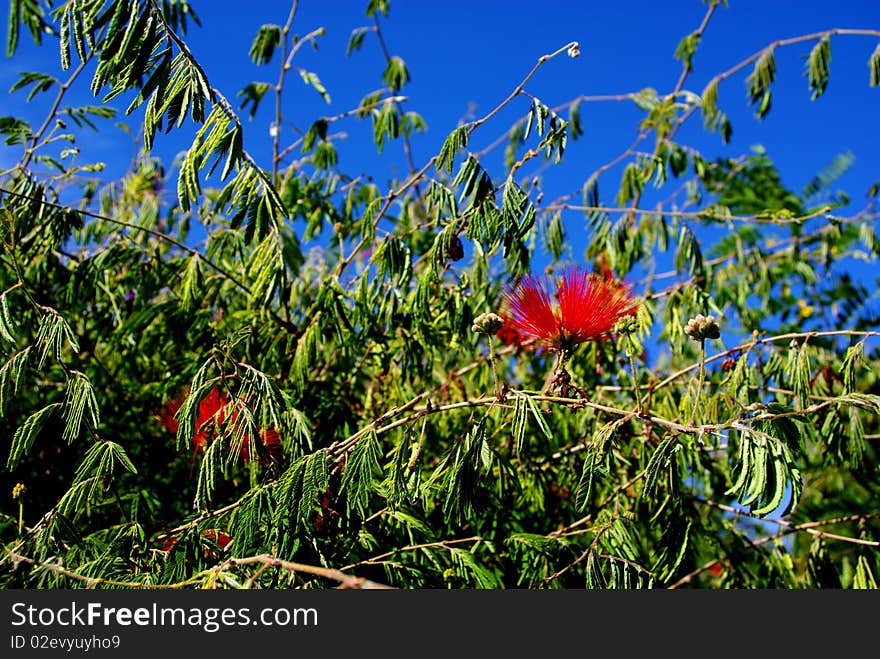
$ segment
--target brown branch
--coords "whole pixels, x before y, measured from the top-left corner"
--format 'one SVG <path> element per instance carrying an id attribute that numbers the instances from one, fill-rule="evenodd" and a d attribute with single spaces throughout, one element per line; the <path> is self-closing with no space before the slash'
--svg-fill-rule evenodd
<path id="1" fill-rule="evenodd" d="M 596 534 L 589 545 L 580 556 L 563 568 L 555 572 L 551 575 L 543 580 L 545 584 L 552 582 L 580 563 L 589 556 L 596 547 L 601 537 L 613 524 L 614 519 L 602 525 L 599 529 L 596 530 Z"/>
<path id="2" fill-rule="evenodd" d="M 594 515 L 591 513 L 559 530 L 546 534 L 547 539 L 566 537 L 581 534 L 585 532 L 584 530 L 574 531 L 579 527 L 590 522 Z M 600 510 L 604 507 L 621 492 L 627 489 L 643 477 L 647 472 L 646 468 L 626 482 L 614 489 L 596 508 Z"/>
<path id="3" fill-rule="evenodd" d="M 784 528 L 786 533 L 803 532 L 825 539 L 873 547 L 880 547 L 880 541 L 868 540 L 835 534 L 817 530 L 817 527 L 865 519 L 880 518 L 879 514 L 858 515 L 830 520 L 823 520 L 798 524 L 782 519 L 757 516 L 743 510 L 710 500 L 695 497 L 696 501 L 721 510 L 738 514 L 767 523 L 772 523 Z M 761 543 L 769 541 L 769 539 L 764 539 Z"/>
<path id="4" fill-rule="evenodd" d="M 387 589 L 391 587 L 364 578 L 356 577 L 346 574 L 340 570 L 282 560 L 268 554 L 263 554 L 255 556 L 242 558 L 231 558 L 224 562 L 230 566 L 250 565 L 255 563 L 280 569 L 293 573 L 303 573 L 331 580 L 339 583 L 341 588 L 352 589 Z"/>
<path id="5" fill-rule="evenodd" d="M 185 244 L 162 232 L 152 228 L 128 222 L 82 209 L 75 208 L 51 201 L 47 199 L 33 197 L 4 188 L 0 188 L 0 193 L 18 197 L 28 201 L 38 202 L 57 209 L 78 213 L 84 216 L 114 224 L 119 226 L 149 234 L 199 259 L 207 266 L 234 284 L 244 292 L 250 295 L 251 291 L 249 287 L 243 283 L 231 273 L 212 261 L 198 250 Z"/>
<path id="6" fill-rule="evenodd" d="M 274 88 L 275 96 L 275 119 L 272 137 L 272 179 L 274 183 L 278 184 L 278 169 L 281 158 L 279 153 L 282 118 L 282 93 L 286 74 L 290 67 L 290 59 L 295 51 L 292 51 L 288 57 L 289 37 L 290 30 L 298 8 L 298 0 L 293 0 L 287 20 L 282 29 L 282 62 L 277 83 Z"/>
<path id="7" fill-rule="evenodd" d="M 479 536 L 473 536 L 468 538 L 454 539 L 421 544 L 415 544 L 397 548 L 362 561 L 338 569 L 343 572 L 362 566 L 379 564 L 383 563 L 385 559 L 396 554 L 409 551 L 414 551 L 431 548 L 447 548 L 455 545 L 469 543 L 477 543 L 485 540 Z"/>
<path id="8" fill-rule="evenodd" d="M 695 578 L 704 572 L 710 569 L 716 565 L 721 565 L 721 562 L 717 559 L 712 559 L 703 565 L 695 569 L 666 588 L 670 590 L 676 589 L 691 582 Z"/>
<path id="9" fill-rule="evenodd" d="M 89 589 L 102 587 L 136 589 L 167 590 L 181 589 L 194 584 L 209 576 L 213 584 L 219 576 L 230 567 L 256 564 L 263 565 L 248 583 L 252 585 L 251 580 L 255 580 L 259 573 L 270 567 L 284 570 L 294 574 L 302 573 L 330 580 L 339 583 L 341 588 L 360 589 L 386 589 L 391 587 L 366 579 L 352 576 L 334 569 L 281 560 L 270 555 L 266 554 L 242 558 L 230 558 L 213 568 L 201 571 L 182 581 L 170 584 L 150 584 L 142 582 L 114 580 L 84 575 L 64 566 L 60 562 L 39 561 L 23 555 L 5 547 L 6 558 L 12 560 L 13 570 L 21 563 L 48 570 L 63 577 L 84 583 Z"/>
<path id="10" fill-rule="evenodd" d="M 737 222 L 776 224 L 780 225 L 791 224 L 802 224 L 812 219 L 818 218 L 827 214 L 827 209 L 824 207 L 803 216 L 773 218 L 754 215 L 716 214 L 709 210 L 687 211 L 681 211 L 665 209 L 661 206 L 645 209 L 625 207 L 599 206 L 591 206 L 563 203 L 547 205 L 541 209 L 545 211 L 562 210 L 570 210 L 588 212 L 602 212 L 612 214 L 624 214 L 636 211 L 673 217 L 721 220 Z M 852 222 L 863 222 L 865 218 L 860 215 L 847 219 Z M 799 238 L 803 241 L 803 235 Z"/>
<path id="11" fill-rule="evenodd" d="M 30 146 L 26 150 L 18 168 L 23 170 L 27 168 L 35 152 L 39 146 L 40 141 L 45 134 L 56 115 L 63 99 L 69 89 L 91 60 L 93 53 L 90 52 L 86 57 L 74 70 L 65 82 L 61 85 L 48 114 L 43 124 L 32 137 Z"/>
<path id="12" fill-rule="evenodd" d="M 795 332 L 761 338 L 755 337 L 750 341 L 725 350 L 705 359 L 706 363 L 720 359 L 737 352 L 750 351 L 757 346 L 785 340 L 817 337 L 846 336 L 880 337 L 879 331 L 835 330 L 825 331 Z M 664 387 L 680 377 L 687 374 L 695 369 L 699 368 L 699 363 L 695 363 L 670 375 L 660 382 L 649 387 L 652 392 Z"/>

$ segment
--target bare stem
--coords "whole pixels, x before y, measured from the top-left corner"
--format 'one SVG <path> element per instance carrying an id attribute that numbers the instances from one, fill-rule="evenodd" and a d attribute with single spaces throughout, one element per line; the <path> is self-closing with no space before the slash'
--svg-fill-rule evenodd
<path id="1" fill-rule="evenodd" d="M 491 368 L 493 379 L 495 396 L 500 398 L 501 392 L 497 371 L 497 366 L 495 356 L 493 341 L 492 336 L 488 337 L 489 351 L 489 361 Z"/>
<path id="2" fill-rule="evenodd" d="M 289 36 L 290 30 L 298 8 L 298 0 L 293 0 L 287 20 L 282 30 L 282 63 L 277 84 L 274 88 L 275 96 L 275 116 L 272 137 L 272 180 L 277 186 L 278 182 L 278 171 L 280 159 L 279 155 L 282 118 L 282 95 L 285 77 L 291 65 L 288 58 Z"/>
<path id="3" fill-rule="evenodd" d="M 690 418 L 688 425 L 694 425 L 701 395 L 703 386 L 705 370 L 705 339 L 700 340 L 700 356 L 698 381 L 696 393 L 693 402 Z"/>
<path id="4" fill-rule="evenodd" d="M 635 360 L 631 350 L 627 351 L 630 364 L 638 412 L 640 415 L 644 413 L 644 410 L 640 390 L 640 385 Z"/>
<path id="5" fill-rule="evenodd" d="M 20 166 L 22 170 L 27 168 L 35 152 L 40 145 L 41 140 L 49 128 L 52 121 L 56 118 L 58 110 L 63 99 L 69 89 L 85 68 L 91 59 L 91 52 L 74 70 L 69 77 L 60 87 L 57 95 L 43 124 L 34 134 L 31 140 L 31 144 L 26 150 Z"/>

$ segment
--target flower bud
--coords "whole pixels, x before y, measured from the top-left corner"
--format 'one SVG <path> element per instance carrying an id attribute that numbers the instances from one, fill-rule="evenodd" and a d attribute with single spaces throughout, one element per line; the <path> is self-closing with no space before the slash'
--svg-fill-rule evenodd
<path id="1" fill-rule="evenodd" d="M 684 331 L 686 335 L 697 341 L 703 341 L 707 339 L 716 339 L 720 338 L 720 327 L 712 315 L 705 316 L 699 313 L 696 317 L 690 319 L 685 326 Z"/>
<path id="2" fill-rule="evenodd" d="M 504 321 L 502 317 L 495 313 L 491 312 L 487 312 L 479 315 L 474 319 L 472 326 L 472 332 L 491 335 L 496 334 L 504 325 Z"/>
<path id="3" fill-rule="evenodd" d="M 613 332 L 623 336 L 634 334 L 638 329 L 638 321 L 632 316 L 625 316 L 617 321 L 617 322 L 612 329 Z"/>

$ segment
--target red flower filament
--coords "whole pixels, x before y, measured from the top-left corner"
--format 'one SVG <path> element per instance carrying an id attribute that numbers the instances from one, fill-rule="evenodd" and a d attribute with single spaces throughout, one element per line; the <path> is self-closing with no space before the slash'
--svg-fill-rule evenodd
<path id="1" fill-rule="evenodd" d="M 626 286 L 618 280 L 591 273 L 578 268 L 571 268 L 555 281 L 555 291 L 549 292 L 552 282 L 528 275 L 506 296 L 510 309 L 512 327 L 527 336 L 535 337 L 556 351 L 565 352 L 584 342 L 608 338 L 615 324 L 622 318 L 635 314 L 638 308 L 638 304 Z"/>
<path id="2" fill-rule="evenodd" d="M 210 440 L 215 437 L 217 431 L 229 415 L 231 423 L 234 423 L 238 415 L 235 402 L 230 402 L 225 393 L 215 386 L 199 404 L 194 433 L 191 440 L 194 446 L 193 459 L 199 451 L 207 449 Z M 273 460 L 279 460 L 283 449 L 278 432 L 273 428 L 259 430 L 259 440 L 264 451 Z M 159 423 L 176 435 L 180 423 L 175 417 L 182 404 L 182 400 L 176 399 L 168 402 L 158 418 Z M 245 464 L 250 461 L 252 438 L 246 435 L 240 450 L 241 456 Z"/>
<path id="3" fill-rule="evenodd" d="M 506 346 L 514 346 L 518 348 L 531 349 L 535 341 L 535 337 L 524 334 L 512 321 L 511 318 L 502 315 L 504 323 L 502 327 L 497 331 L 495 336 Z"/>

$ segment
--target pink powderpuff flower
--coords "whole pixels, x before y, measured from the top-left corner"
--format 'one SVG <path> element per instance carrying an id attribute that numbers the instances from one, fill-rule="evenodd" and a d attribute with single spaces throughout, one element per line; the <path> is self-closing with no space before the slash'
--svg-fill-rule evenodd
<path id="1" fill-rule="evenodd" d="M 618 280 L 586 271 L 580 268 L 571 268 L 553 281 L 527 275 L 505 296 L 510 308 L 510 323 L 513 329 L 527 336 L 535 338 L 553 350 L 562 353 L 568 353 L 581 343 L 609 338 L 612 330 L 619 320 L 636 313 L 638 304 L 627 287 Z"/>

